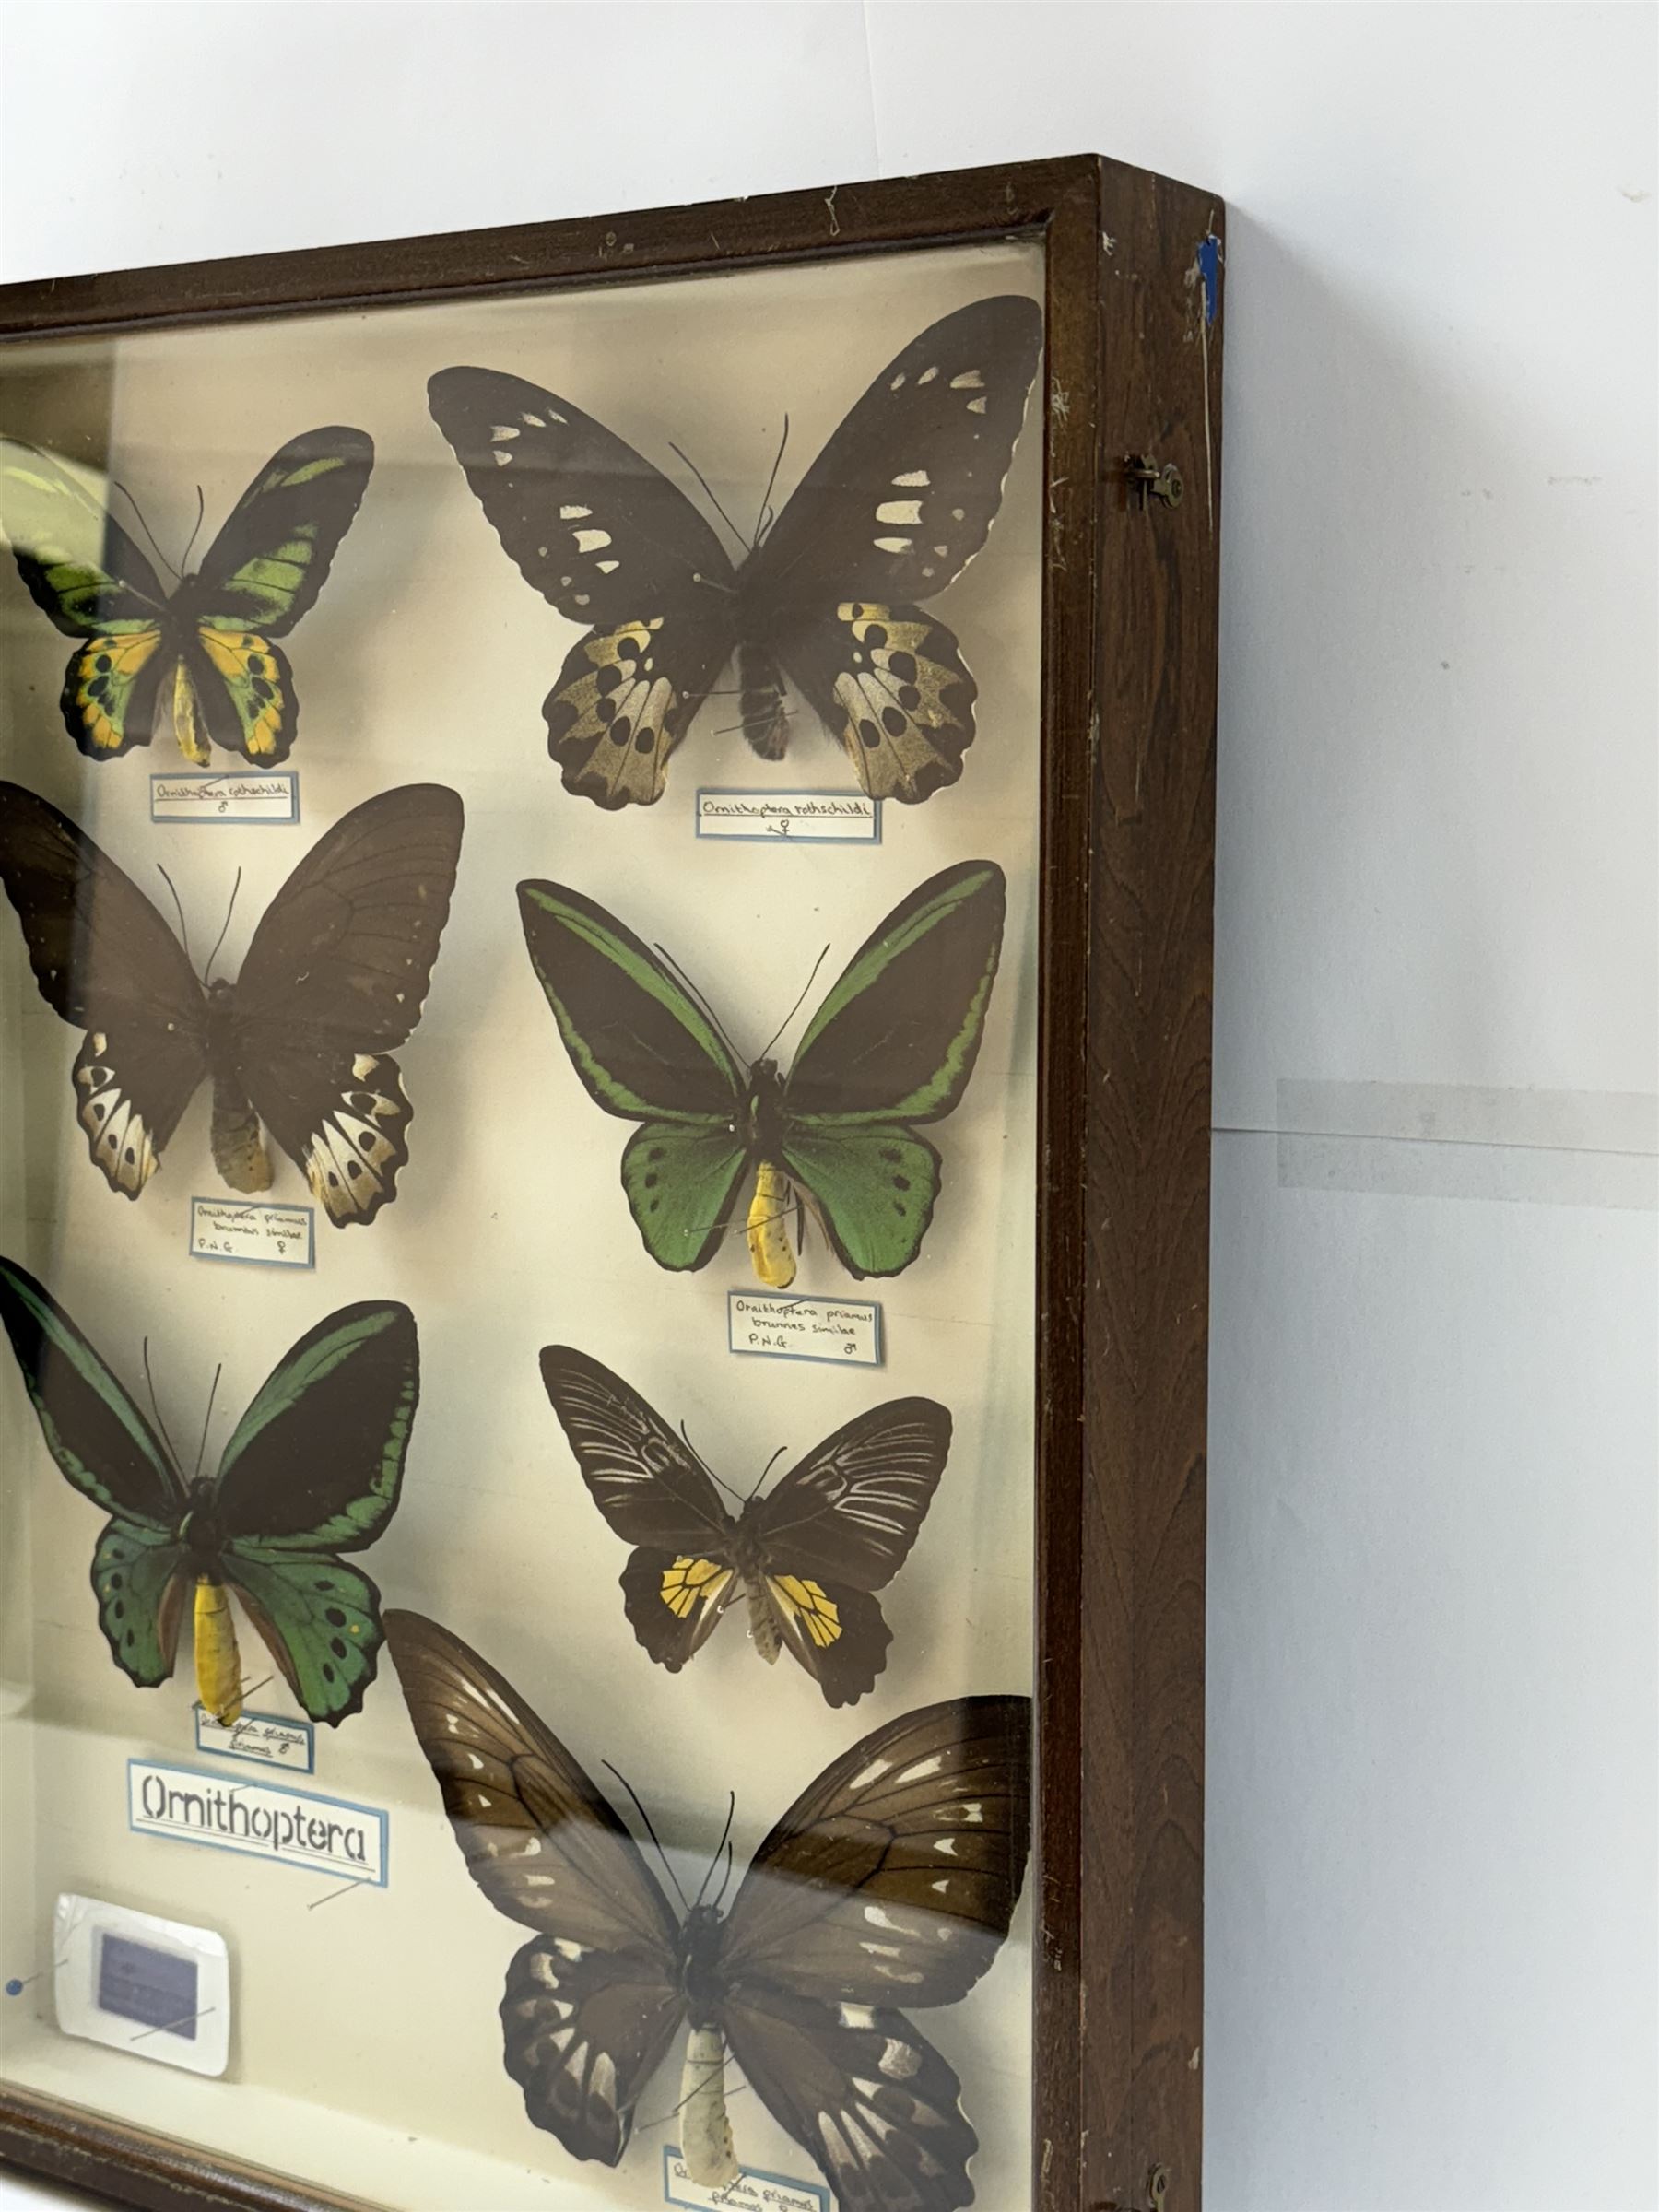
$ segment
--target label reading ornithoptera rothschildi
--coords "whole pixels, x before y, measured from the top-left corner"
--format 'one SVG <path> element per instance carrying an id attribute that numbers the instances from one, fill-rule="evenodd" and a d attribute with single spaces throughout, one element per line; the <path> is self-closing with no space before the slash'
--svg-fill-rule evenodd
<path id="1" fill-rule="evenodd" d="M 263 1265 L 307 1268 L 314 1264 L 313 1213 L 310 1207 L 272 1206 L 243 1201 L 196 1197 L 192 1202 L 190 1253 L 194 1257 Z"/>
<path id="2" fill-rule="evenodd" d="M 880 842 L 880 801 L 858 791 L 791 791 L 700 789 L 696 794 L 695 834 L 703 839 L 801 843 Z"/>
<path id="3" fill-rule="evenodd" d="M 839 1364 L 878 1366 L 882 1363 L 881 1307 L 875 1301 L 812 1300 L 771 1293 L 735 1291 L 728 1293 L 728 1349 L 736 1354 L 804 1359 Z"/>
<path id="4" fill-rule="evenodd" d="M 666 2204 L 712 2212 L 831 2212 L 828 2191 L 818 2185 L 753 2170 L 744 2170 L 735 2181 L 716 2187 L 696 2183 L 690 2177 L 679 2148 L 668 2146 L 664 2152 L 664 2192 Z"/>
<path id="5" fill-rule="evenodd" d="M 298 772 L 294 771 L 239 771 L 221 773 L 152 774 L 150 781 L 150 811 L 153 823 L 295 824 L 300 819 Z"/>

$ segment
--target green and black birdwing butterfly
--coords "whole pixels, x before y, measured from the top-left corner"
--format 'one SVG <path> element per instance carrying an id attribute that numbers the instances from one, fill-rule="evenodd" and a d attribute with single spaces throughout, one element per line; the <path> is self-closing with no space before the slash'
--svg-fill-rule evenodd
<path id="1" fill-rule="evenodd" d="M 9 444 L 0 465 L 0 512 L 23 582 L 60 632 L 80 641 L 69 662 L 59 705 L 69 735 L 89 759 L 116 759 L 171 723 L 185 758 L 206 767 L 214 744 L 264 768 L 285 760 L 298 734 L 298 703 L 288 664 L 277 643 L 312 606 L 363 496 L 373 465 L 373 445 L 361 430 L 334 425 L 304 433 L 282 447 L 254 477 L 195 572 L 184 575 L 171 594 L 134 540 L 89 489 L 53 455 L 28 445 Z"/>
<path id="2" fill-rule="evenodd" d="M 185 1477 L 159 1420 L 154 1427 L 78 1327 L 41 1283 L 16 1262 L 0 1257 L 0 1312 L 49 1453 L 70 1485 L 112 1515 L 93 1552 L 91 1577 L 101 1628 L 117 1665 L 141 1688 L 171 1677 L 187 1601 L 193 1606 L 196 1678 L 203 1709 L 225 1723 L 240 1716 L 243 1681 L 228 1594 L 234 1592 L 308 1716 L 333 1725 L 360 1709 L 383 1637 L 376 1585 L 338 1555 L 363 1549 L 382 1534 L 395 1510 L 418 1391 L 418 1332 L 405 1305 L 368 1301 L 338 1310 L 306 1334 L 279 1361 L 230 1436 L 215 1476 Z"/>
<path id="3" fill-rule="evenodd" d="M 0 881 L 18 915 L 40 994 L 63 1019 L 86 1030 L 73 1075 L 77 1116 L 94 1161 L 113 1189 L 135 1200 L 149 1180 L 186 1106 L 204 1079 L 213 1082 L 212 1150 L 217 1168 L 232 1189 L 257 1193 L 272 1183 L 260 1124 L 305 1173 L 317 1200 L 336 1226 L 368 1221 L 394 1196 L 411 1112 L 392 1050 L 407 1040 L 420 1014 L 453 890 L 464 818 L 461 799 L 444 785 L 404 785 L 356 807 L 324 834 L 295 869 L 257 924 L 236 982 L 198 980 L 185 949 L 154 905 L 76 824 L 23 786 L 0 782 Z"/>
<path id="4" fill-rule="evenodd" d="M 618 919 L 582 894 L 551 882 L 521 882 L 518 898 L 530 957 L 576 1071 L 596 1105 L 641 1124 L 623 1151 L 622 1182 L 648 1253 L 667 1270 L 700 1269 L 719 1248 L 745 1179 L 753 1182 L 747 1232 L 757 1276 L 771 1288 L 788 1288 L 796 1270 L 786 1221 L 800 1199 L 810 1204 L 841 1263 L 856 1277 L 894 1276 L 913 1262 L 931 1220 L 941 1180 L 940 1157 L 918 1129 L 948 1114 L 960 1100 L 975 1064 L 1000 953 L 1006 886 L 1000 867 L 986 860 L 960 863 L 923 882 L 866 939 L 817 1010 L 786 1077 L 764 1056 L 745 1072 L 733 1048 L 669 967 Z"/>
<path id="5" fill-rule="evenodd" d="M 429 382 L 429 407 L 504 547 L 531 585 L 587 633 L 570 653 L 544 708 L 550 748 L 568 789 L 610 810 L 660 797 L 668 759 L 726 663 L 736 654 L 743 729 L 761 758 L 782 759 L 788 739 L 783 673 L 842 745 L 865 792 L 914 804 L 959 779 L 974 728 L 976 687 L 951 630 L 919 608 L 955 580 L 983 546 L 997 512 L 1041 347 L 1041 312 L 1032 300 L 1000 295 L 975 302 L 932 324 L 886 366 L 834 433 L 781 513 L 735 568 L 711 525 L 683 493 L 633 448 L 566 400 L 516 377 L 472 366 L 445 369 Z"/>
<path id="6" fill-rule="evenodd" d="M 601 1362 L 571 1347 L 555 1345 L 539 1356 L 544 1383 L 593 1500 L 615 1535 L 635 1547 L 620 1579 L 628 1618 L 649 1657 L 675 1673 L 701 1648 L 729 1606 L 747 1594 L 751 1640 L 769 1664 L 785 1648 L 818 1684 L 831 1708 L 853 1703 L 875 1686 L 892 1638 L 877 1598 L 908 1558 L 943 1473 L 953 1430 L 946 1407 L 923 1396 L 893 1400 L 848 1421 L 761 1497 L 750 1495 L 735 1517 L 724 1506 L 711 1472 L 640 1394 Z"/>
<path id="7" fill-rule="evenodd" d="M 718 2188 L 738 2173 L 724 2101 L 724 2058 L 727 2049 L 769 2112 L 824 2171 L 841 2212 L 958 2212 L 974 2201 L 968 2166 L 978 2147 L 953 2068 L 901 2011 L 960 2002 L 996 1959 L 1020 1893 L 1029 1846 L 1030 1707 L 1025 1697 L 968 1697 L 911 1712 L 874 1731 L 823 1771 L 757 1850 L 729 1912 L 699 1900 L 677 1916 L 629 1831 L 582 1766 L 494 1669 L 449 1631 L 417 1614 L 391 1612 L 386 1633 L 414 1725 L 473 1879 L 500 1912 L 535 1932 L 510 1964 L 501 2010 L 506 2070 L 524 2093 L 527 2114 L 576 2158 L 618 2166 L 629 2143 L 637 2100 L 688 2022 L 680 2146 L 695 2179 Z"/>

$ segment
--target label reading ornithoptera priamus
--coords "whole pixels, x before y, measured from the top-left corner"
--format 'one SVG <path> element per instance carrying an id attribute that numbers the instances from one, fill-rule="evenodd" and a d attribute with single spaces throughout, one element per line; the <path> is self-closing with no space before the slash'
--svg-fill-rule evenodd
<path id="1" fill-rule="evenodd" d="M 878 1302 L 810 1300 L 771 1293 L 733 1291 L 728 1294 L 728 1342 L 732 1353 L 878 1367 L 882 1362 L 881 1310 Z"/>
<path id="2" fill-rule="evenodd" d="M 829 2193 L 821 2186 L 753 2170 L 744 2170 L 736 2180 L 716 2188 L 691 2180 L 678 2147 L 669 2146 L 664 2151 L 664 2192 L 666 2204 L 715 2212 L 831 2212 Z"/>
<path id="3" fill-rule="evenodd" d="M 150 781 L 150 811 L 153 823 L 297 824 L 300 818 L 297 771 L 242 771 L 218 773 L 152 774 Z"/>
<path id="4" fill-rule="evenodd" d="M 208 1714 L 199 1704 L 194 1709 L 195 1743 L 199 1751 L 307 1774 L 314 1770 L 314 1732 L 309 1721 L 245 1711 L 234 1723 L 224 1723 Z"/>
<path id="5" fill-rule="evenodd" d="M 132 1759 L 127 1771 L 129 1825 L 136 1832 L 273 1860 L 318 1873 L 383 1888 L 387 1878 L 388 1816 L 382 1811 L 253 1779 L 237 1783 L 222 1773 Z"/>
<path id="6" fill-rule="evenodd" d="M 309 1269 L 314 1262 L 313 1212 L 311 1207 L 265 1205 L 243 1201 L 193 1197 L 189 1251 L 194 1257 Z"/>
<path id="7" fill-rule="evenodd" d="M 700 789 L 696 794 L 695 834 L 703 839 L 797 843 L 880 842 L 880 801 L 858 791 L 789 791 Z"/>

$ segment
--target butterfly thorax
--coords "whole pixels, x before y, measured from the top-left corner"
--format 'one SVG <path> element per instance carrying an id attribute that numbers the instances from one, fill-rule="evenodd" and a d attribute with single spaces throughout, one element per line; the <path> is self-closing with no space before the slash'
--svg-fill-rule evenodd
<path id="1" fill-rule="evenodd" d="M 690 1909 L 680 1934 L 680 1987 L 689 2025 L 694 2029 L 718 2026 L 726 1994 L 720 1963 L 722 1914 L 717 1906 L 699 1905 Z"/>
<path id="2" fill-rule="evenodd" d="M 198 1477 L 191 1483 L 178 1536 L 185 1551 L 187 1571 L 195 1575 L 217 1572 L 225 1536 L 217 1512 L 214 1484 L 206 1477 Z"/>
<path id="3" fill-rule="evenodd" d="M 767 1058 L 755 1063 L 751 1070 L 747 1105 L 747 1126 L 744 1134 L 751 1159 L 781 1163 L 784 1114 L 784 1086 L 777 1063 Z"/>
<path id="4" fill-rule="evenodd" d="M 263 1143 L 259 1119 L 251 1103 L 241 1065 L 235 984 L 222 977 L 206 985 L 207 1055 L 213 1088 L 211 1142 L 216 1167 L 231 1188 L 245 1194 L 270 1189 L 273 1172 Z"/>

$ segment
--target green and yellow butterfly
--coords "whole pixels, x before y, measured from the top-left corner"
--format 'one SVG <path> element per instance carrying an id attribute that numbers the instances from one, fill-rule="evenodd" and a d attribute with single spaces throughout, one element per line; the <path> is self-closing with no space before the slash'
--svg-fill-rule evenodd
<path id="1" fill-rule="evenodd" d="M 250 483 L 196 571 L 183 575 L 171 595 L 148 560 L 96 495 L 48 452 L 7 441 L 0 459 L 0 513 L 19 572 L 31 595 L 61 632 L 80 641 L 69 662 L 60 702 L 65 727 L 83 754 L 93 759 L 115 759 L 171 724 L 186 759 L 206 767 L 214 744 L 264 768 L 286 759 L 297 734 L 298 706 L 288 664 L 276 643 L 314 603 L 363 496 L 373 465 L 372 441 L 361 430 L 335 426 L 305 432 L 277 451 Z"/>
<path id="2" fill-rule="evenodd" d="M 641 1124 L 623 1151 L 621 1182 L 648 1253 L 665 1270 L 699 1270 L 711 1261 L 747 1186 L 747 1238 L 757 1276 L 771 1288 L 787 1288 L 796 1272 L 787 1223 L 808 1206 L 841 1262 L 855 1277 L 895 1276 L 916 1259 L 942 1182 L 939 1155 L 918 1131 L 957 1107 L 974 1067 L 999 958 L 1006 903 L 1006 878 L 993 861 L 959 863 L 923 883 L 892 911 L 855 954 L 810 1021 L 787 1077 L 766 1056 L 747 1068 L 706 1010 L 656 954 L 606 910 L 565 886 L 532 880 L 519 885 L 520 909 L 531 959 L 577 1074 L 600 1108 Z"/>
<path id="3" fill-rule="evenodd" d="M 377 1586 L 337 1555 L 364 1548 L 381 1534 L 395 1510 L 418 1393 L 418 1341 L 413 1315 L 401 1303 L 368 1302 L 336 1311 L 302 1337 L 277 1364 L 232 1433 L 215 1476 L 184 1476 L 159 1419 L 152 1425 L 79 1328 L 42 1285 L 16 1262 L 0 1257 L 0 1312 L 49 1453 L 69 1484 L 112 1515 L 93 1551 L 91 1576 L 101 1628 L 116 1664 L 137 1687 L 157 1687 L 172 1674 L 186 1603 L 192 1606 L 196 1680 L 203 1709 L 225 1724 L 241 1712 L 242 1677 L 229 1594 L 235 1593 L 306 1714 L 333 1725 L 359 1710 L 374 1675 L 383 1635 Z"/>

